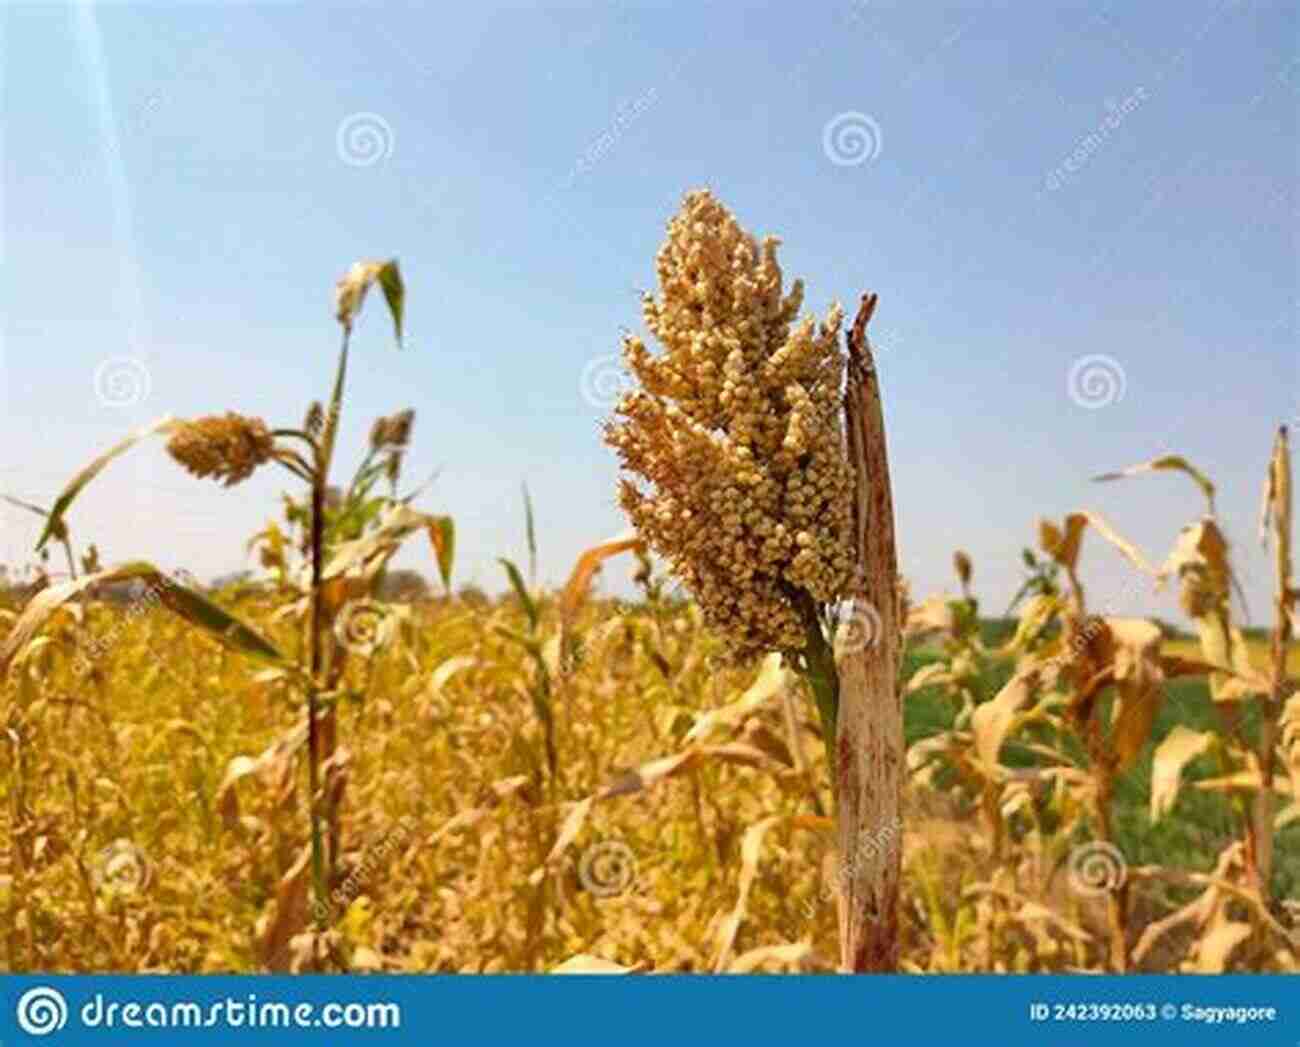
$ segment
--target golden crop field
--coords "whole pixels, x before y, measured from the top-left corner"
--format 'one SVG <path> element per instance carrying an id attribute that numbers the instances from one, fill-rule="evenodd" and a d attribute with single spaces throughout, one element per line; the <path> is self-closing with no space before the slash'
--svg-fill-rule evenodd
<path id="1" fill-rule="evenodd" d="M 854 323 L 841 333 L 842 314 L 796 322 L 802 288 L 784 295 L 773 242 L 760 248 L 707 193 L 690 195 L 661 255 L 661 299 L 646 299 L 647 324 L 669 347 L 657 358 L 630 335 L 624 353 L 640 383 L 604 434 L 630 476 L 620 494 L 635 531 L 587 550 L 558 591 L 537 586 L 534 567 L 501 560 L 505 597 L 454 587 L 456 519 L 420 511 L 399 484 L 415 420 L 409 410 L 377 419 L 348 486 L 331 481 L 352 330 L 368 293 L 383 297 L 400 341 L 406 292 L 396 262 L 357 263 L 338 283 L 335 308 L 344 340 L 324 395 L 284 428 L 236 413 L 155 422 L 94 457 L 47 507 L 34 584 L 10 591 L 0 615 L 0 900 L 8 971 L 292 972 L 1231 971 L 1300 970 L 1300 652 L 1292 640 L 1291 471 L 1287 430 L 1277 433 L 1262 482 L 1277 584 L 1274 630 L 1248 639 L 1235 619 L 1233 554 L 1216 519 L 1214 482 L 1182 457 L 1166 456 L 1100 479 L 1140 486 L 1142 474 L 1169 470 L 1197 486 L 1206 505 L 1156 566 L 1097 515 L 1039 521 L 1012 621 L 980 616 L 977 565 L 960 550 L 952 556 L 957 596 L 913 594 L 894 571 L 893 523 L 877 386 L 866 335 L 876 298 L 865 295 Z M 75 500 L 119 456 L 155 436 L 192 476 L 234 486 L 262 467 L 291 473 L 281 510 L 251 541 L 262 575 L 216 590 L 141 562 L 102 566 Z M 1136 574 L 1177 587 L 1186 635 L 1174 638 L 1157 622 L 1089 611 L 1087 547 L 1102 541 L 1122 551 Z M 408 539 L 424 544 L 440 593 L 384 596 L 390 560 Z M 594 581 L 611 558 L 636 559 L 636 595 L 613 600 Z M 692 304 L 698 265 L 734 296 L 718 320 Z M 535 561 L 536 526 L 525 494 L 524 529 Z"/>
<path id="2" fill-rule="evenodd" d="M 716 648 L 690 606 L 592 604 L 578 623 L 585 655 L 554 690 L 560 774 L 549 784 L 542 733 L 529 698 L 542 670 L 504 630 L 526 635 L 528 618 L 516 599 L 493 605 L 453 598 L 393 611 L 398 622 L 350 672 L 340 716 L 347 751 L 342 869 L 359 871 L 353 897 L 337 905 L 326 933 L 331 966 L 343 970 L 455 971 L 546 970 L 579 953 L 646 970 L 833 969 L 835 928 L 826 835 L 808 822 L 825 767 L 802 694 L 792 695 L 797 732 L 790 733 L 783 696 L 761 688 L 744 701 L 760 674 L 715 665 Z M 310 904 L 305 876 L 300 753 L 291 747 L 302 704 L 286 687 L 159 608 L 126 622 L 122 610 L 93 605 L 60 615 L 19 670 L 12 697 L 22 704 L 20 745 L 6 747 L 5 839 L 8 876 L 0 896 L 9 928 L 4 956 L 10 970 L 245 971 L 302 967 Z M 1100 967 L 1105 928 L 1103 899 L 1070 890 L 1067 868 L 1053 869 L 1048 840 L 1025 834 L 996 862 L 970 804 L 956 787 L 912 784 L 905 799 L 903 925 L 906 970 L 1068 970 Z M 693 744 L 716 753 L 659 784 L 600 801 L 569 854 L 536 884 L 562 818 L 560 805 L 626 779 L 629 770 Z M 229 605 L 289 646 L 293 632 L 272 621 L 277 604 L 264 598 L 229 599 Z M 76 650 L 94 635 L 112 640 L 83 680 L 72 673 Z M 745 834 L 766 823 L 766 832 L 743 899 Z M 546 596 L 539 603 L 542 636 L 557 635 L 557 603 Z M 737 909 L 744 915 L 728 948 L 719 940 L 726 921 Z M 1180 958 L 1162 949 L 1154 969 L 1175 969 Z M 1154 891 L 1141 902 L 1154 920 L 1162 898 Z"/>

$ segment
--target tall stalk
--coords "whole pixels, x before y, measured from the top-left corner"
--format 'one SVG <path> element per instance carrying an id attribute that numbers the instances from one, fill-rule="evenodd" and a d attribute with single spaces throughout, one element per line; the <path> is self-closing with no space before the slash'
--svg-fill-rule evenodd
<path id="1" fill-rule="evenodd" d="M 310 549 L 311 564 L 310 683 L 308 691 L 308 750 L 313 881 L 318 919 L 322 919 L 327 910 L 328 883 L 320 803 L 324 796 L 321 779 L 322 756 L 331 757 L 336 735 L 333 706 L 326 713 L 329 739 L 323 738 L 320 714 L 320 690 L 324 665 L 325 623 L 322 580 L 324 565 L 324 520 L 326 493 L 345 387 L 351 329 L 350 323 L 345 323 L 330 403 L 316 451 L 311 490 Z M 339 841 L 334 810 L 327 810 L 325 814 L 330 833 L 329 878 L 335 871 Z"/>
<path id="2" fill-rule="evenodd" d="M 835 782 L 835 822 L 842 874 L 839 910 L 841 972 L 895 972 L 899 958 L 898 924 L 901 871 L 901 788 L 905 754 L 901 696 L 898 687 L 901 627 L 897 580 L 897 558 L 892 493 L 880 389 L 866 329 L 877 305 L 877 295 L 864 294 L 852 329 L 847 333 L 848 373 L 844 401 L 845 427 L 855 482 L 853 522 L 855 567 L 852 643 L 841 651 L 837 664 L 838 702 L 831 774 Z"/>
<path id="3" fill-rule="evenodd" d="M 1266 902 L 1271 896 L 1275 810 L 1274 790 L 1277 771 L 1277 752 L 1279 721 L 1288 690 L 1287 657 L 1292 637 L 1291 614 L 1296 593 L 1292 586 L 1291 538 L 1292 518 L 1291 470 L 1287 427 L 1281 426 L 1276 436 L 1265 494 L 1265 539 L 1269 538 L 1267 527 L 1272 524 L 1276 575 L 1275 624 L 1272 635 L 1269 693 L 1263 697 L 1259 750 L 1261 782 L 1254 803 L 1254 865 L 1259 893 Z"/>
<path id="4" fill-rule="evenodd" d="M 325 874 L 320 813 L 317 801 L 321 793 L 320 773 L 321 749 L 318 717 L 319 709 L 319 683 L 323 657 L 321 632 L 323 619 L 322 597 L 324 484 L 321 467 L 323 463 L 319 457 L 311 491 L 312 500 L 310 525 L 311 585 L 310 674 L 307 699 L 308 726 L 309 807 L 311 831 L 313 884 L 318 924 L 325 920 L 327 888 Z"/>

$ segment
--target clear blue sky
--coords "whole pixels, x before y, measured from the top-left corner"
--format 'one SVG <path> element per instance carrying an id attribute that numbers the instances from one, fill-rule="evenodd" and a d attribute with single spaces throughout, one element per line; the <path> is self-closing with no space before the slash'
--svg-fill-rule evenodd
<path id="1" fill-rule="evenodd" d="M 950 552 L 968 548 L 990 610 L 1010 597 L 1036 517 L 1093 507 L 1158 560 L 1201 503 L 1185 479 L 1165 474 L 1103 487 L 1088 476 L 1175 449 L 1212 473 L 1258 619 L 1266 609 L 1267 562 L 1255 539 L 1255 517 L 1273 426 L 1300 413 L 1297 343 L 1297 22 L 1294 4 L 1196 1 L 1179 4 L 861 4 L 355 5 L 6 5 L 0 15 L 3 80 L 3 350 L 0 354 L 0 490 L 46 501 L 93 451 L 156 415 L 238 410 L 290 425 L 327 389 L 338 337 L 330 309 L 332 282 L 356 258 L 399 256 L 409 291 L 409 348 L 396 352 L 377 297 L 357 336 L 343 441 L 357 449 L 375 415 L 409 405 L 419 412 L 408 476 L 443 467 L 425 507 L 454 514 L 461 530 L 459 580 L 500 588 L 496 555 L 524 556 L 518 485 L 526 478 L 537 502 L 543 578 L 558 582 L 580 548 L 626 527 L 614 502 L 615 468 L 582 387 L 640 318 L 636 288 L 653 286 L 653 254 L 684 190 L 708 185 L 756 232 L 782 235 L 785 272 L 806 278 L 811 309 L 873 289 L 904 568 L 918 596 L 951 584 Z M 244 565 L 243 539 L 275 512 L 282 473 L 267 470 L 232 494 L 183 475 L 155 445 L 118 462 L 73 509 L 72 527 L 113 561 L 144 556 L 206 576 Z M 1158 606 L 1124 599 L 1126 571 L 1116 555 L 1089 538 L 1084 569 L 1100 608 L 1118 613 Z M 1091 353 L 1110 357 L 1124 396 L 1090 409 L 1068 378 Z M 0 560 L 22 561 L 36 535 L 35 521 L 0 507 Z M 380 152 L 346 134 L 372 113 Z M 124 397 L 121 367 L 148 395 Z M 401 562 L 431 570 L 423 545 Z"/>

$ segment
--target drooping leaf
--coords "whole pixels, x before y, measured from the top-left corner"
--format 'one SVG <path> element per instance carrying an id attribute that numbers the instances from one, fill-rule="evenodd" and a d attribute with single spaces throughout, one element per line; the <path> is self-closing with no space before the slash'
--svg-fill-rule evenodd
<path id="1" fill-rule="evenodd" d="M 531 874 L 530 882 L 534 884 L 540 883 L 546 874 L 547 869 L 554 866 L 577 837 L 583 828 L 592 808 L 598 797 L 593 795 L 575 803 L 571 806 L 557 834 L 556 839 L 543 865 Z"/>
<path id="2" fill-rule="evenodd" d="M 941 661 L 937 661 L 924 666 L 917 670 L 907 682 L 903 691 L 904 695 L 912 694 L 928 687 L 952 683 L 954 678 L 947 664 Z"/>
<path id="3" fill-rule="evenodd" d="M 285 661 L 279 651 L 259 633 L 192 589 L 179 583 L 148 562 L 139 561 L 121 565 L 48 587 L 32 598 L 14 624 L 0 648 L 0 675 L 4 674 L 13 658 L 35 635 L 59 607 L 92 586 L 109 582 L 136 580 L 144 583 L 159 602 L 186 620 L 212 634 L 223 642 L 245 653 L 277 662 Z"/>
<path id="4" fill-rule="evenodd" d="M 38 506 L 9 495 L 4 494 L 0 494 L 0 499 L 16 507 L 20 508 L 47 519 L 49 515 L 48 511 Z"/>
<path id="5" fill-rule="evenodd" d="M 433 673 L 428 684 L 428 690 L 430 694 L 437 695 L 448 682 L 453 675 L 461 670 L 473 667 L 476 663 L 476 659 L 468 655 L 461 655 L 448 658 L 438 666 Z"/>
<path id="6" fill-rule="evenodd" d="M 1238 945 L 1250 938 L 1253 932 L 1252 926 L 1249 922 L 1229 920 L 1225 918 L 1216 922 L 1199 941 L 1197 947 L 1196 974 L 1223 974 L 1231 955 Z"/>
<path id="7" fill-rule="evenodd" d="M 163 604 L 179 616 L 219 638 L 224 643 L 247 654 L 279 663 L 285 660 L 277 648 L 257 631 L 233 616 L 198 592 L 157 574 L 152 581 L 161 582 L 160 598 Z"/>
<path id="8" fill-rule="evenodd" d="M 1260 791 L 1263 786 L 1262 775 L 1256 765 L 1248 769 L 1235 772 L 1225 776 L 1198 780 L 1192 783 L 1196 789 L 1213 793 L 1231 793 L 1254 794 Z M 1293 795 L 1293 786 L 1287 777 L 1274 777 L 1273 787 L 1274 791 L 1285 796 Z"/>
<path id="9" fill-rule="evenodd" d="M 266 919 L 259 942 L 262 964 L 271 971 L 286 971 L 290 969 L 292 955 L 290 945 L 291 941 L 308 923 L 310 914 L 309 891 L 311 860 L 311 846 L 305 846 L 294 864 L 281 878 L 276 889 L 276 902 L 274 914 Z"/>
<path id="10" fill-rule="evenodd" d="M 1134 566 L 1145 573 L 1156 575 L 1156 570 L 1133 544 L 1121 536 L 1098 514 L 1086 510 L 1068 514 L 1060 528 L 1054 522 L 1044 519 L 1039 521 L 1039 532 L 1040 546 L 1053 560 L 1072 572 L 1077 566 L 1083 535 L 1089 525 L 1103 538 L 1118 549 Z"/>
<path id="11" fill-rule="evenodd" d="M 1196 732 L 1179 723 L 1156 748 L 1153 760 L 1150 797 L 1150 816 L 1153 823 L 1172 810 L 1180 789 L 1182 772 L 1188 763 L 1207 751 L 1214 743 L 1217 737 L 1211 732 Z"/>
<path id="12" fill-rule="evenodd" d="M 1233 578 L 1226 539 L 1215 521 L 1206 518 L 1181 530 L 1174 548 L 1159 573 L 1160 580 L 1176 574 L 1180 584 L 1180 605 L 1195 625 L 1205 661 L 1224 669 L 1210 676 L 1211 695 L 1217 701 L 1237 701 L 1268 687 L 1251 665 L 1244 637 L 1232 621 L 1230 601 Z"/>
<path id="13" fill-rule="evenodd" d="M 339 545 L 325 567 L 322 576 L 326 580 L 358 569 L 364 577 L 373 577 L 387 562 L 409 536 L 428 527 L 437 518 L 415 511 L 404 505 L 392 505 L 381 519 L 378 526 L 357 539 Z"/>
<path id="14" fill-rule="evenodd" d="M 720 926 L 718 937 L 719 942 L 718 955 L 713 969 L 715 973 L 725 971 L 730 964 L 736 936 L 747 909 L 748 898 L 757 874 L 763 839 L 769 829 L 781 821 L 786 816 L 774 815 L 763 819 L 748 828 L 743 838 L 741 847 L 742 865 L 736 903 L 733 909 Z"/>
<path id="15" fill-rule="evenodd" d="M 972 715 L 971 725 L 974 736 L 976 751 L 988 774 L 995 773 L 999 765 L 999 757 L 1002 746 L 1020 714 L 1033 702 L 1041 682 L 1039 667 L 1031 667 L 1014 675 L 993 699 L 978 706 Z"/>
<path id="16" fill-rule="evenodd" d="M 46 525 L 36 545 L 36 551 L 40 551 L 50 539 L 55 536 L 63 521 L 65 513 L 82 490 L 113 460 L 147 437 L 159 433 L 171 433 L 179 423 L 170 416 L 166 415 L 136 430 L 104 452 L 97 456 L 77 473 L 56 499 L 49 513 Z"/>
<path id="17" fill-rule="evenodd" d="M 1063 599 L 1057 595 L 1036 594 L 1023 604 L 1015 634 L 1000 650 L 1003 655 L 1015 655 L 1028 650 L 1043 633 L 1047 627 L 1065 606 Z"/>
<path id="18" fill-rule="evenodd" d="M 396 258 L 385 262 L 371 261 L 354 263 L 347 272 L 337 283 L 335 289 L 335 304 L 336 318 L 345 329 L 350 330 L 371 286 L 378 281 L 383 291 L 394 325 L 397 343 L 401 347 L 404 309 L 404 287 Z"/>
<path id="19" fill-rule="evenodd" d="M 1084 523 L 1078 513 L 1066 517 L 1066 527 L 1063 529 L 1050 520 L 1040 519 L 1038 524 L 1040 548 L 1056 562 L 1072 570 L 1077 560 Z"/>
<path id="20" fill-rule="evenodd" d="M 426 530 L 435 554 L 440 577 L 448 596 L 451 591 L 451 582 L 455 553 L 455 527 L 453 519 L 449 516 L 437 516 L 429 519 Z"/>
<path id="21" fill-rule="evenodd" d="M 784 689 L 793 685 L 797 681 L 793 671 L 783 665 L 781 655 L 773 652 L 764 658 L 758 677 L 740 696 L 717 709 L 711 710 L 701 715 L 685 735 L 685 742 L 693 742 L 701 740 L 717 729 L 728 726 L 733 726 L 777 696 Z"/>
<path id="22" fill-rule="evenodd" d="M 598 567 L 608 558 L 630 550 L 644 549 L 644 541 L 635 535 L 626 535 L 603 542 L 584 551 L 578 559 L 561 595 L 559 603 L 562 621 L 571 624 L 589 591 L 592 579 Z"/>
<path id="23" fill-rule="evenodd" d="M 910 640 L 932 632 L 952 633 L 956 626 L 956 619 L 951 600 L 938 595 L 928 597 L 919 604 L 909 609 L 904 627 L 904 637 Z"/>
<path id="24" fill-rule="evenodd" d="M 394 324 L 395 336 L 399 349 L 402 345 L 403 334 L 405 291 L 397 260 L 393 258 L 381 268 L 378 277 L 382 289 Z"/>
<path id="25" fill-rule="evenodd" d="M 571 806 L 559 831 L 555 842 L 543 864 L 530 875 L 530 883 L 536 885 L 553 869 L 582 830 L 593 806 L 597 802 L 642 792 L 687 772 L 708 761 L 714 761 L 782 773 L 787 769 L 760 750 L 740 742 L 713 746 L 696 745 L 674 754 L 649 761 L 618 776 L 596 792 Z M 806 819 L 796 819 L 798 827 L 806 827 Z"/>
<path id="26" fill-rule="evenodd" d="M 49 512 L 39 506 L 5 494 L 0 494 L 0 500 L 46 519 L 49 519 Z M 55 540 L 61 542 L 68 542 L 69 536 L 65 522 L 60 519 L 53 524 L 50 536 Z"/>
<path id="27" fill-rule="evenodd" d="M 1106 482 L 1160 470 L 1173 470 L 1183 472 L 1195 482 L 1207 499 L 1209 515 L 1214 515 L 1215 486 L 1208 476 L 1193 466 L 1183 456 L 1173 455 L 1166 455 L 1116 471 L 1097 475 L 1092 478 L 1096 482 Z"/>
<path id="28" fill-rule="evenodd" d="M 238 755 L 231 759 L 214 795 L 214 802 L 227 829 L 233 829 L 238 821 L 239 805 L 236 787 L 241 780 L 253 775 L 263 776 L 269 779 L 280 799 L 286 787 L 292 786 L 293 759 L 307 741 L 307 728 L 305 723 L 295 727 L 273 742 L 256 757 Z"/>
<path id="29" fill-rule="evenodd" d="M 1120 773 L 1132 766 L 1146 744 L 1159 709 L 1162 697 L 1163 674 L 1159 660 L 1159 649 L 1162 639 L 1160 629 L 1153 623 L 1140 619 L 1106 618 L 1104 624 L 1114 645 L 1112 659 L 1114 679 L 1117 694 L 1110 737 L 1110 755 Z"/>

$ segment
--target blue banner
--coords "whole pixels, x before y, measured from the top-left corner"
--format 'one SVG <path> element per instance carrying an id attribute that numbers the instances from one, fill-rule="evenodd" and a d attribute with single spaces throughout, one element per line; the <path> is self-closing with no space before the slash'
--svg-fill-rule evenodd
<path id="1" fill-rule="evenodd" d="M 973 1045 L 1155 1045 L 1238 1044 L 1300 1046 L 1300 979 L 1289 976 L 861 976 L 297 976 L 23 976 L 0 977 L 0 1047 L 80 1045 L 322 1044 L 555 1044 L 578 1045 L 779 1044 L 784 1047 L 836 1037 L 864 1043 L 895 1037 L 910 1044 Z"/>

